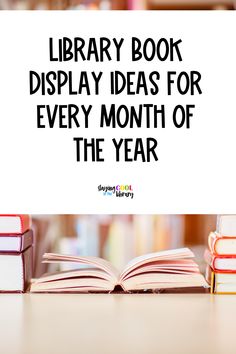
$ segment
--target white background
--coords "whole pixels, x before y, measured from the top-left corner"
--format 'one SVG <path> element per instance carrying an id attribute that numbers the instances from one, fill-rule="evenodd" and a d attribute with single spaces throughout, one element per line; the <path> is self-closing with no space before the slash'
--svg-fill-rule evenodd
<path id="1" fill-rule="evenodd" d="M 191 12 L 0 12 L 0 155 L 0 212 L 9 213 L 211 213 L 236 213 L 236 48 L 235 44 L 236 20 L 236 12 L 198 12 Z M 178 94 L 167 97 L 164 91 L 161 95 L 144 97 L 139 95 L 127 97 L 123 94 L 115 97 L 110 97 L 105 90 L 100 96 L 51 96 L 29 95 L 28 74 L 29 70 L 46 71 L 58 69 L 77 72 L 81 70 L 96 71 L 104 70 L 104 76 L 111 70 L 144 70 L 148 72 L 155 70 L 164 73 L 168 70 L 184 71 L 197 70 L 202 74 L 201 86 L 204 93 L 200 96 L 182 96 Z M 197 104 L 190 130 L 173 128 L 170 124 L 166 129 L 98 129 L 99 116 L 95 113 L 100 103 L 136 104 L 138 103 L 167 104 L 167 109 L 179 104 Z M 48 52 L 48 37 L 60 38 L 64 36 L 89 38 L 96 36 L 125 37 L 121 62 L 101 63 L 87 62 L 71 63 L 50 63 Z M 90 129 L 36 129 L 36 104 L 62 103 L 93 104 L 95 112 Z M 181 51 L 184 62 L 139 61 L 133 64 L 130 59 L 130 39 L 133 35 L 144 39 L 150 37 L 157 40 L 163 37 L 167 38 L 182 39 Z M 157 151 L 160 161 L 149 163 L 115 163 L 114 151 L 110 142 L 111 137 L 136 137 L 154 136 L 159 144 Z M 76 163 L 74 136 L 101 137 L 106 138 L 105 151 L 106 163 Z M 105 197 L 96 190 L 99 184 L 105 185 L 132 184 L 135 194 L 133 199 L 109 197 Z"/>

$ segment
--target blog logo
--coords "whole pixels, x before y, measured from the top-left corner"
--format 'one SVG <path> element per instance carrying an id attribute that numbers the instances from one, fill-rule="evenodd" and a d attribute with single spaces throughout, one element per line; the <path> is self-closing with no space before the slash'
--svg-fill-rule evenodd
<path id="1" fill-rule="evenodd" d="M 116 184 L 118 185 L 109 186 L 111 185 L 106 186 L 100 185 L 98 187 L 98 192 L 102 193 L 103 196 L 111 197 L 124 198 L 128 198 L 133 199 L 134 197 L 134 193 L 132 185 L 128 184 Z"/>

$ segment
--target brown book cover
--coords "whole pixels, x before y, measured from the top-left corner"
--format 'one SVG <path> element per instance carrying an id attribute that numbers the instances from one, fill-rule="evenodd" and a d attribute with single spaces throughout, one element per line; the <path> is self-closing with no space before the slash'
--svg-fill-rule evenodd
<path id="1" fill-rule="evenodd" d="M 0 292 L 4 292 L 11 293 L 19 292 L 21 293 L 26 291 L 29 286 L 32 277 L 33 261 L 33 246 L 29 246 L 24 252 L 18 253 L 5 252 L 0 254 L 0 261 L 1 265 L 0 270 Z"/>

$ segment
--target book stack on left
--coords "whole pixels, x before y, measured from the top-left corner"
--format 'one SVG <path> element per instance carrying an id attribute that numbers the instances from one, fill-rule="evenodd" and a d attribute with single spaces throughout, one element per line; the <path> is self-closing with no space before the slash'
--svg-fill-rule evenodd
<path id="1" fill-rule="evenodd" d="M 205 259 L 208 265 L 206 277 L 208 281 L 211 285 L 211 292 L 219 294 L 221 293 L 225 294 L 236 293 L 236 215 L 219 215 L 217 219 L 217 224 L 215 232 L 211 232 L 208 239 L 209 249 L 205 251 Z"/>
<path id="2" fill-rule="evenodd" d="M 33 265 L 33 232 L 30 228 L 31 222 L 29 215 L 0 215 L 0 292 L 26 292 L 32 277 Z"/>

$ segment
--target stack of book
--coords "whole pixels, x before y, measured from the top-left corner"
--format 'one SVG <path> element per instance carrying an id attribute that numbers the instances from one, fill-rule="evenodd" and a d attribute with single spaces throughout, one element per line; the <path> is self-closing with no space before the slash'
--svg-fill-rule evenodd
<path id="1" fill-rule="evenodd" d="M 236 215 L 220 215 L 217 219 L 217 224 L 216 231 L 210 233 L 208 239 L 209 249 L 205 251 L 205 259 L 208 265 L 207 268 L 206 277 L 208 281 L 211 285 L 211 292 L 220 294 L 221 293 L 228 294 L 232 293 L 236 293 Z"/>
<path id="2" fill-rule="evenodd" d="M 0 292 L 25 292 L 29 285 L 32 276 L 33 258 L 32 254 L 33 242 L 33 233 L 30 227 L 30 219 L 29 215 L 0 215 Z"/>

